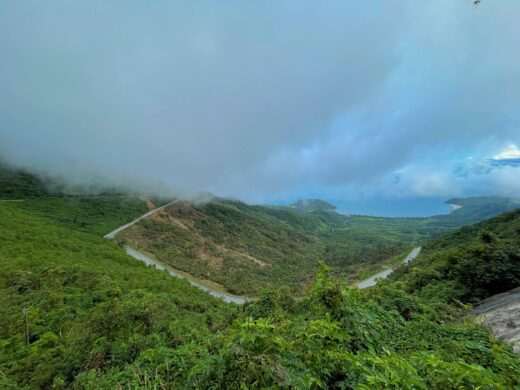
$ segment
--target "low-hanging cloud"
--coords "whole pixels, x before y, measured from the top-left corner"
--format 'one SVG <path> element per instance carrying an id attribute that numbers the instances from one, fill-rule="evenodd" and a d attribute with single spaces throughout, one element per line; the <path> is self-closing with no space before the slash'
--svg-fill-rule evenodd
<path id="1" fill-rule="evenodd" d="M 0 6 L 0 154 L 15 163 L 60 175 L 76 183 L 100 180 L 144 186 L 159 186 L 186 193 L 204 190 L 256 200 L 267 200 L 294 194 L 360 193 L 392 189 L 397 196 L 437 195 L 452 183 L 457 192 L 478 191 L 487 176 L 471 175 L 464 180 L 452 170 L 454 165 L 472 155 L 491 157 L 509 144 L 520 144 L 520 29 L 516 22 L 520 16 L 520 4 L 488 2 L 475 9 L 464 2 L 440 1 L 419 4 L 407 2 L 299 1 L 148 2 L 106 1 L 74 2 L 64 1 L 7 1 Z M 520 170 L 512 169 L 495 180 L 499 192 L 519 177 Z M 439 158 L 454 160 L 431 172 L 432 162 Z"/>

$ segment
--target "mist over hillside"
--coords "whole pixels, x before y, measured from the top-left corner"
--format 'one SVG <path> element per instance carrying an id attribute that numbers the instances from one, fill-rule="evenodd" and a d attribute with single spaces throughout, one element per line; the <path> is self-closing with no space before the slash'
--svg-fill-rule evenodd
<path id="1" fill-rule="evenodd" d="M 517 211 L 432 241 L 415 269 L 396 273 L 397 282 L 388 282 L 357 292 L 327 266 L 318 267 L 299 296 L 286 287 L 263 289 L 256 300 L 241 307 L 224 303 L 185 282 L 129 257 L 120 246 L 102 237 L 109 231 L 137 217 L 155 205 L 132 196 L 64 197 L 30 197 L 17 202 L 0 201 L 0 299 L 7 304 L 0 306 L 0 384 L 6 388 L 97 388 L 162 386 L 188 388 L 232 388 L 265 386 L 306 388 L 311 383 L 320 383 L 325 387 L 385 387 L 389 382 L 410 387 L 455 387 L 511 388 L 520 385 L 519 359 L 510 346 L 491 336 L 483 327 L 467 318 L 467 307 L 462 310 L 458 298 L 471 301 L 502 290 L 518 280 Z M 258 240 L 262 235 L 250 237 L 253 219 L 242 225 L 240 215 L 270 220 L 264 238 L 279 242 L 286 235 L 272 222 L 277 218 L 302 230 L 275 249 L 295 253 L 315 228 L 326 234 L 314 239 L 326 240 L 328 223 L 337 228 L 345 216 L 327 211 L 293 212 L 288 208 L 266 208 L 216 199 L 204 205 L 183 205 L 151 219 L 145 225 L 167 222 L 196 233 L 188 224 L 214 220 L 221 222 L 206 225 L 231 254 L 237 256 L 232 236 Z M 365 231 L 371 226 L 389 235 L 399 227 L 386 218 L 374 219 L 383 225 L 373 225 L 370 219 L 358 221 L 360 229 L 355 240 L 365 237 L 373 244 L 375 239 Z M 493 264 L 501 264 L 502 273 L 511 270 L 509 284 L 495 283 L 500 275 L 485 260 L 487 252 L 493 254 Z M 338 243 L 337 254 L 351 254 L 353 242 L 343 241 L 356 231 L 352 224 Z M 270 269 L 250 256 L 245 260 L 261 269 Z M 215 245 L 202 241 L 190 247 L 195 250 Z M 445 261 L 457 260 L 456 272 L 451 272 Z M 164 235 L 170 232 L 164 225 L 154 230 Z M 472 263 L 472 255 L 482 256 L 475 268 Z M 170 241 L 166 235 L 158 244 L 167 245 Z M 250 295 L 255 284 L 248 283 Z M 225 212 L 233 212 L 227 220 Z"/>
<path id="2" fill-rule="evenodd" d="M 93 389 L 300 390 L 428 390 L 520 390 L 520 1 L 463 0 L 393 1 L 314 0 L 140 1 L 107 0 L 69 1 L 0 1 L 0 389 L 89 390 Z"/>
<path id="3" fill-rule="evenodd" d="M 520 190 L 518 165 L 520 138 L 517 132 L 520 60 L 515 22 L 520 14 L 520 7 L 515 1 L 475 7 L 469 2 L 438 1 L 424 5 L 400 0 L 377 5 L 339 1 L 320 3 L 305 0 L 298 9 L 290 3 L 262 2 L 194 5 L 185 2 L 148 4 L 99 2 L 91 8 L 75 3 L 8 2 L 0 15 L 0 48 L 3 60 L 0 66 L 0 155 L 13 164 L 66 179 L 67 184 L 89 186 L 101 183 L 148 192 L 166 190 L 185 195 L 206 191 L 255 203 L 291 203 L 300 198 L 347 199 L 358 200 L 377 196 L 393 199 L 486 195 L 514 196 Z"/>

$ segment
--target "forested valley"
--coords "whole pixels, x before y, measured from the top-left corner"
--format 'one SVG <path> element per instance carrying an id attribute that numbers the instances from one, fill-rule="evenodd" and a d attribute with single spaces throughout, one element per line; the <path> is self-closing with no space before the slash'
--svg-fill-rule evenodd
<path id="1" fill-rule="evenodd" d="M 28 192 L 0 202 L 0 388 L 311 388 L 508 389 L 520 386 L 520 361 L 510 346 L 496 339 L 471 317 L 471 303 L 519 285 L 520 211 L 513 211 L 428 241 L 418 259 L 370 289 L 358 290 L 337 271 L 342 265 L 317 256 L 314 274 L 301 289 L 275 284 L 259 285 L 256 301 L 241 306 L 223 303 L 182 281 L 147 266 L 126 255 L 120 243 L 104 239 L 102 235 L 147 211 L 151 204 L 131 195 L 69 196 Z M 220 201 L 192 209 L 227 210 L 235 215 L 240 208 L 250 208 L 274 218 L 295 218 L 296 233 L 306 240 L 316 222 L 338 217 L 313 211 L 300 212 Z M 228 230 L 210 235 L 216 242 L 230 240 Z M 349 249 L 347 243 L 337 251 Z"/>

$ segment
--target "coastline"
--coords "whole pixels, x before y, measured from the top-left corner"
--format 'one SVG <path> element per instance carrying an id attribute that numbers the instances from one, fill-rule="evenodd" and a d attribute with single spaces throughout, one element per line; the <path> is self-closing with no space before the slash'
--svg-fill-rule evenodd
<path id="1" fill-rule="evenodd" d="M 451 208 L 450 213 L 454 211 L 463 207 L 462 205 L 448 203 L 448 204 L 452 209 Z"/>
<path id="2" fill-rule="evenodd" d="M 380 200 L 370 200 L 366 203 L 357 201 L 349 202 L 335 202 L 341 204 L 334 212 L 347 216 L 373 217 L 388 218 L 424 218 L 447 215 L 463 206 L 455 203 L 447 203 L 452 199 L 444 197 L 439 198 L 421 199 L 414 198 L 410 199 Z"/>

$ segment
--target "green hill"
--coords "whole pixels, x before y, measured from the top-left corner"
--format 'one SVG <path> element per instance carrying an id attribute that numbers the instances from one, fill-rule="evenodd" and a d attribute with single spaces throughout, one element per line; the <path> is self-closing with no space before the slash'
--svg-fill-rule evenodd
<path id="1" fill-rule="evenodd" d="M 19 168 L 9 166 L 0 159 L 0 199 L 17 199 L 31 197 L 40 197 L 48 195 L 50 193 L 43 179 L 32 173 Z"/>
<path id="2" fill-rule="evenodd" d="M 364 266 L 382 261 L 396 254 L 406 250 L 415 236 L 392 228 L 401 221 L 365 217 L 350 219 L 335 213 L 321 212 L 301 213 L 286 209 L 247 205 L 240 202 L 224 200 L 216 200 L 202 205 L 184 203 L 177 203 L 140 222 L 121 234 L 121 240 L 138 249 L 144 251 L 182 271 L 219 283 L 232 293 L 249 295 L 258 293 L 263 287 L 285 285 L 300 291 L 311 282 L 318 265 L 318 259 L 324 260 L 353 277 Z"/>
<path id="3" fill-rule="evenodd" d="M 114 243 L 102 238 L 103 230 L 96 234 L 87 232 L 84 226 L 68 225 L 62 221 L 62 214 L 50 219 L 41 215 L 41 210 L 23 210 L 18 203 L 0 203 L 0 388 L 63 388 L 65 384 L 85 380 L 99 369 L 104 372 L 121 371 L 129 362 L 140 361 L 144 364 L 150 357 L 171 353 L 184 357 L 176 364 L 170 362 L 170 369 L 183 377 L 183 370 L 192 365 L 189 356 L 197 357 L 199 349 L 193 340 L 209 339 L 212 333 L 229 323 L 232 308 L 190 286 L 187 282 L 171 278 L 168 274 L 154 270 L 128 256 Z M 26 345 L 23 309 L 28 309 L 29 345 Z M 96 208 L 99 215 L 103 211 L 115 222 L 110 204 Z M 96 215 L 89 225 L 92 231 L 99 231 Z"/>
<path id="4" fill-rule="evenodd" d="M 426 245 L 418 259 L 408 268 L 404 268 L 395 274 L 394 278 L 398 278 L 406 283 L 407 290 L 430 297 L 439 297 L 449 301 L 455 299 L 471 302 L 520 286 L 520 209 L 499 216 L 462 229 L 432 241 Z"/>
<path id="5" fill-rule="evenodd" d="M 450 214 L 426 218 L 389 218 L 362 216 L 347 216 L 328 210 L 307 211 L 286 207 L 253 206 L 240 202 L 216 198 L 204 204 L 177 203 L 139 223 L 121 234 L 120 240 L 180 270 L 201 278 L 220 284 L 222 288 L 236 294 L 253 295 L 268 286 L 288 286 L 295 291 L 300 291 L 311 282 L 316 271 L 319 259 L 334 267 L 336 272 L 345 274 L 349 281 L 358 278 L 367 267 L 374 272 L 382 262 L 405 252 L 413 245 L 463 226 L 510 209 L 517 206 L 506 199 L 501 202 L 494 198 L 490 204 L 487 198 L 482 198 L 454 211 Z"/>
<path id="6" fill-rule="evenodd" d="M 384 265 L 397 261 L 413 245 L 518 206 L 518 201 L 513 199 L 490 197 L 452 199 L 447 202 L 461 206 L 450 214 L 424 218 L 387 218 L 363 216 L 347 216 L 334 212 L 331 205 L 318 199 L 300 200 L 294 207 L 276 206 L 253 206 L 237 201 L 221 199 L 208 194 L 206 203 L 178 203 L 142 221 L 122 234 L 118 239 L 168 264 L 197 278 L 209 281 L 213 286 L 236 294 L 255 295 L 268 286 L 286 286 L 299 293 L 312 282 L 320 259 L 351 281 L 375 272 Z M 0 176 L 4 191 L 0 195 L 0 199 L 16 199 L 12 206 L 74 229 L 101 234 L 126 223 L 156 206 L 164 203 L 165 199 L 149 199 L 146 204 L 141 198 L 112 191 L 108 194 L 84 195 L 92 192 L 88 188 L 78 189 L 77 195 L 67 195 L 64 185 L 51 181 L 44 181 L 28 172 L 3 165 L 0 169 Z M 63 189 L 49 196 L 48 186 Z"/>
<path id="7" fill-rule="evenodd" d="M 453 198 L 446 201 L 445 203 L 458 207 L 451 214 L 459 219 L 464 219 L 469 224 L 475 223 L 479 221 L 493 217 L 503 212 L 520 208 L 520 198 L 494 197 L 471 197 L 467 198 Z"/>
<path id="8" fill-rule="evenodd" d="M 102 238 L 103 234 L 141 213 L 148 206 L 137 198 L 125 197 L 70 198 L 62 197 L 0 203 L 0 389 L 75 388 L 79 389 L 144 388 L 236 389 L 243 388 L 333 388 L 356 389 L 384 388 L 425 389 L 433 388 L 452 389 L 466 388 L 507 389 L 520 386 L 520 362 L 508 346 L 490 336 L 486 330 L 468 320 L 462 322 L 460 306 L 440 303 L 437 295 L 426 295 L 427 283 L 419 289 L 403 290 L 404 282 L 389 283 L 364 291 L 355 290 L 325 268 L 320 268 L 317 276 L 309 274 L 309 286 L 296 301 L 289 289 L 263 291 L 259 301 L 241 307 L 225 304 L 181 281 L 132 259 L 115 243 Z M 315 245 L 310 239 L 339 239 L 345 235 L 387 231 L 392 226 L 401 226 L 399 234 L 414 237 L 416 233 L 406 231 L 412 222 L 364 218 L 349 220 L 349 226 L 339 214 L 314 212 L 306 214 L 259 206 L 249 206 L 235 202 L 220 201 L 198 206 L 182 204 L 147 222 L 162 232 L 164 218 L 205 227 L 202 238 L 212 237 L 227 245 L 239 236 L 241 244 L 249 238 L 256 246 L 260 231 L 265 238 L 264 245 L 300 239 L 286 250 L 298 252 L 298 245 Z M 429 253 L 454 244 L 471 247 L 475 229 L 491 230 L 490 237 L 516 245 L 518 211 L 461 231 L 433 242 Z M 449 285 L 438 284 L 433 279 L 428 282 L 434 290 L 452 292 Z M 250 231 L 252 215 L 257 224 Z M 26 330 L 24 309 L 27 313 L 28 335 Z M 275 220 L 280 230 L 272 229 Z"/>
<path id="9" fill-rule="evenodd" d="M 103 184 L 69 184 L 60 178 L 47 175 L 16 166 L 5 163 L 0 156 L 0 200 L 15 200 L 36 198 L 59 197 L 89 197 L 110 196 L 134 194 L 136 193 L 128 187 L 112 185 L 107 182 Z"/>

